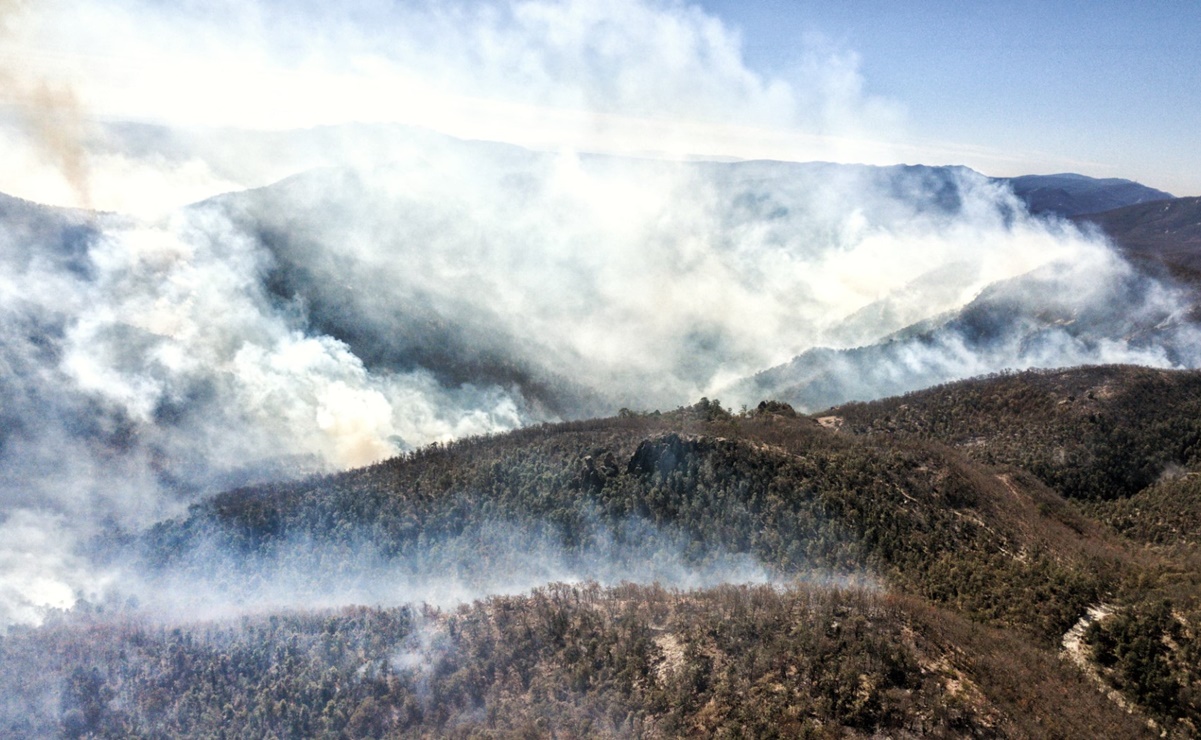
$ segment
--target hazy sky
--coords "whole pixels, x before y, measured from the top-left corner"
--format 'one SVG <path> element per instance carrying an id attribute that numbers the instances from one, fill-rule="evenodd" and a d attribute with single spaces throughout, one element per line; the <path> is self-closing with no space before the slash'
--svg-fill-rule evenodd
<path id="1" fill-rule="evenodd" d="M 1201 2 L 971 2 L 852 0 L 845 2 L 683 0 L 349 0 L 340 3 L 270 0 L 38 0 L 0 0 L 0 149 L 5 151 L 0 190 L 41 201 L 137 211 L 139 199 L 158 207 L 276 178 L 287 169 L 249 166 L 242 175 L 204 161 L 153 161 L 153 141 L 129 150 L 96 149 L 93 121 L 129 120 L 179 126 L 279 130 L 357 122 L 411 123 L 467 138 L 491 139 L 542 148 L 801 161 L 962 164 L 996 176 L 1069 171 L 1135 179 L 1180 195 L 1201 195 L 1201 154 L 1194 127 L 1201 118 Z"/>

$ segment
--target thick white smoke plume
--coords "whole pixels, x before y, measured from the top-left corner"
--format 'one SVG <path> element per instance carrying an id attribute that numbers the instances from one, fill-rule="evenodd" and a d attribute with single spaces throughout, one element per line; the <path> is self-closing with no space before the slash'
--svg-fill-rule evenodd
<path id="1" fill-rule="evenodd" d="M 110 216 L 91 221 L 13 201 L 8 213 L 41 227 L 9 230 L 4 353 L 9 366 L 4 493 L 8 518 L 54 516 L 57 528 L 91 534 L 104 525 L 136 530 L 202 492 L 253 479 L 364 464 L 431 441 L 510 429 L 525 423 L 616 412 L 618 408 L 673 408 L 815 347 L 848 348 L 871 343 L 919 321 L 934 319 L 999 291 L 1018 309 L 1106 327 L 1102 344 L 1044 333 L 1036 349 L 1012 350 L 1024 334 L 1005 332 L 1002 343 L 918 345 L 938 361 L 894 356 L 865 373 L 849 368 L 860 398 L 896 389 L 876 375 L 906 373 L 909 384 L 1009 367 L 1014 356 L 1041 365 L 1093 361 L 1192 362 L 1115 335 L 1099 305 L 1134 316 L 1179 313 L 1178 297 L 1168 289 L 1110 292 L 1132 271 L 1102 243 L 1063 224 L 1032 219 L 1007 189 L 968 170 L 840 167 L 828 165 L 669 163 L 522 150 L 431 138 L 416 156 L 399 155 L 372 169 L 320 169 L 265 189 L 223 196 L 151 224 Z M 10 620 L 38 603 L 58 603 L 85 582 L 63 579 L 48 586 L 11 586 Z M 70 552 L 40 558 L 83 580 Z M 1052 291 L 1037 288 L 1045 273 Z"/>
<path id="2" fill-rule="evenodd" d="M 899 106 L 866 93 L 854 53 L 817 41 L 797 46 L 795 66 L 786 74 L 764 74 L 744 64 L 739 33 L 697 7 L 672 0 L 624 0 L 602 3 L 567 0 L 421 0 L 401 3 L 361 0 L 335 4 L 258 1 L 168 4 L 143 0 L 53 0 L 43 3 L 0 4 L 0 20 L 9 20 L 0 59 L 0 100 L 0 142 L 6 152 L 0 191 L 43 202 L 148 214 L 223 191 L 265 184 L 315 165 L 378 157 L 377 143 L 361 135 L 323 137 L 319 132 L 266 136 L 254 132 L 281 132 L 352 123 L 405 123 L 465 138 L 499 140 L 538 148 L 846 161 L 896 161 L 886 142 L 898 130 Z M 64 138 L 55 151 L 71 151 L 75 178 L 26 123 L 44 112 L 39 100 L 20 91 L 43 88 L 60 91 L 94 124 L 50 127 Z M 171 134 L 119 124 L 119 120 L 167 124 Z"/>
<path id="3" fill-rule="evenodd" d="M 895 117 L 891 107 L 865 95 L 850 55 L 811 55 L 793 80 L 765 78 L 742 64 L 737 35 L 691 5 L 658 2 L 356 3 L 353 14 L 314 4 L 292 19 L 292 5 L 225 3 L 217 14 L 192 3 L 174 16 L 161 3 L 63 1 L 17 31 L 3 61 L 9 80 L 25 78 L 11 56 L 38 43 L 63 52 L 31 75 L 63 83 L 97 114 L 185 125 L 100 123 L 76 137 L 87 178 L 52 172 L 19 125 L 0 126 L 0 143 L 15 153 L 0 171 L 0 187 L 48 201 L 121 209 L 125 215 L 83 213 L 0 197 L 0 624 L 29 620 L 108 586 L 80 547 L 97 535 L 134 532 L 209 492 L 249 481 L 365 464 L 432 441 L 507 430 L 533 422 L 680 405 L 721 391 L 723 401 L 757 403 L 760 390 L 792 387 L 794 375 L 750 387 L 738 381 L 816 348 L 848 349 L 871 344 L 921 322 L 940 327 L 964 307 L 1001 294 L 1025 323 L 983 331 L 961 324 L 875 363 L 871 375 L 836 392 L 862 397 L 1013 365 L 1121 361 L 1195 366 L 1179 295 L 1150 279 L 1132 284 L 1131 271 L 1102 241 L 1061 222 L 1031 218 L 1007 187 L 966 169 L 670 161 L 584 154 L 583 148 L 632 151 L 651 134 L 661 152 L 694 151 L 745 126 L 794 126 L 811 138 L 810 155 L 855 156 L 854 140 L 828 137 L 876 134 Z M 343 124 L 346 120 L 410 122 L 468 135 L 543 145 L 541 150 L 458 139 L 393 124 Z M 290 127 L 341 124 L 277 134 L 196 126 Z M 229 11 L 240 32 L 225 38 L 218 18 Z M 108 62 L 80 67 L 70 49 Z M 1138 319 L 1129 331 L 1113 331 L 1112 317 Z M 70 182 L 88 182 L 87 199 L 72 195 Z M 183 209 L 170 205 L 235 190 Z M 1122 291 L 1076 290 L 1113 284 Z"/>

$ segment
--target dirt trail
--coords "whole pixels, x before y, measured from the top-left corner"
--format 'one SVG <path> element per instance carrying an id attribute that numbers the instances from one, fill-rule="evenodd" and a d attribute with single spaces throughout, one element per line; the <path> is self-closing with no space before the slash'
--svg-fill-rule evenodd
<path id="1" fill-rule="evenodd" d="M 1087 674 L 1100 681 L 1100 677 L 1088 659 L 1086 648 L 1083 642 L 1084 632 L 1095 622 L 1102 620 L 1113 613 L 1113 608 L 1106 604 L 1099 604 L 1089 608 L 1084 616 L 1070 629 L 1063 636 L 1061 645 L 1065 656 L 1069 658 Z"/>
<path id="2" fill-rule="evenodd" d="M 672 633 L 664 633 L 654 636 L 653 641 L 664 652 L 664 661 L 656 667 L 657 678 L 661 683 L 666 681 L 673 674 L 679 671 L 684 664 L 684 649 L 678 638 Z"/>
<path id="3" fill-rule="evenodd" d="M 1008 474 L 998 474 L 995 476 L 1017 500 L 1023 500 L 1023 496 L 1019 491 Z"/>
<path id="4" fill-rule="evenodd" d="M 1076 664 L 1087 677 L 1112 701 L 1129 714 L 1141 717 L 1141 712 L 1116 690 L 1107 685 L 1097 669 L 1088 658 L 1087 647 L 1084 643 L 1083 637 L 1087 629 L 1094 623 L 1104 619 L 1113 613 L 1113 607 L 1107 604 L 1099 604 L 1089 608 L 1084 616 L 1062 636 L 1062 654 Z M 1161 730 L 1158 724 L 1150 718 L 1142 717 L 1149 728 L 1157 732 Z"/>
<path id="5" fill-rule="evenodd" d="M 843 417 L 831 415 L 829 416 L 818 417 L 817 422 L 823 427 L 837 431 L 841 430 L 844 423 Z"/>

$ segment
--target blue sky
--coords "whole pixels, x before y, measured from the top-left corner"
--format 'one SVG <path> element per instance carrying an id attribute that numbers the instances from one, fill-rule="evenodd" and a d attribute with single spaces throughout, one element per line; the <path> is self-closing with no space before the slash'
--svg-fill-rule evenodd
<path id="1" fill-rule="evenodd" d="M 953 2 L 942 0 L 810 2 L 795 0 L 701 0 L 701 5 L 741 32 L 745 60 L 751 68 L 787 75 L 806 37 L 816 35 L 857 54 L 867 91 L 902 104 L 907 135 L 919 140 L 991 149 L 1017 157 L 1041 171 L 1054 171 L 1078 161 L 1077 170 L 1093 175 L 1129 177 L 1185 196 L 1201 194 L 1201 2 Z"/>

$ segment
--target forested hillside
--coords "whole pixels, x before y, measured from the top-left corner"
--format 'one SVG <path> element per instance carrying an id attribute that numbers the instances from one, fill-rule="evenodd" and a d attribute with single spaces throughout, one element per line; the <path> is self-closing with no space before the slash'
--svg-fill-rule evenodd
<path id="1" fill-rule="evenodd" d="M 1130 497 L 1161 478 L 1170 478 L 1201 463 L 1201 372 L 1169 371 L 1129 366 L 1110 366 L 1064 370 L 1012 373 L 944 385 L 890 399 L 835 408 L 822 414 L 838 418 L 842 430 L 875 438 L 936 440 L 949 444 L 975 460 L 991 465 L 1008 464 L 1028 470 L 1067 497 L 1084 500 L 1103 500 Z"/>
<path id="2" fill-rule="evenodd" d="M 405 567 L 439 549 L 492 540 L 487 532 L 502 526 L 549 533 L 571 558 L 588 559 L 598 542 L 617 541 L 616 554 L 642 546 L 647 528 L 629 529 L 632 521 L 679 535 L 684 564 L 699 567 L 726 553 L 748 553 L 777 579 L 878 577 L 997 624 L 1021 627 L 1051 643 L 1081 615 L 1085 607 L 1119 582 L 1126 559 L 1117 540 L 1064 505 L 1059 497 L 1028 474 L 986 470 L 945 447 L 917 442 L 883 445 L 832 433 L 807 418 L 764 414 L 736 417 L 708 402 L 674 414 L 551 426 L 431 448 L 372 467 L 299 485 L 244 489 L 221 495 L 193 509 L 190 518 L 157 526 L 147 539 L 147 561 L 168 573 L 176 562 L 191 567 L 190 553 L 213 549 L 241 554 L 219 578 L 243 579 L 243 564 L 271 560 L 304 541 L 306 552 L 322 552 L 321 568 L 345 568 L 365 541 L 386 561 Z"/>
<path id="3" fill-rule="evenodd" d="M 1201 738 L 1201 151 L 1192 132 L 1201 116 L 1201 4 L 938 3 L 734 2 L 711 0 L 348 0 L 344 2 L 104 0 L 0 1 L 0 739 L 710 738 Z"/>
<path id="4" fill-rule="evenodd" d="M 668 413 L 624 412 L 617 418 L 553 425 L 435 445 L 369 467 L 294 483 L 241 488 L 211 498 L 129 542 L 107 544 L 111 562 L 141 574 L 145 591 L 67 612 L 41 628 L 16 628 L 0 640 L 5 673 L 0 711 L 9 734 L 125 737 L 225 733 L 231 736 L 667 736 L 733 734 L 825 737 L 868 736 L 1131 737 L 1159 732 L 1189 737 L 1201 721 L 1201 617 L 1195 500 L 1201 374 L 1112 367 L 998 376 L 804 417 L 776 401 L 736 414 L 709 400 Z M 351 581 L 364 587 L 359 607 L 314 608 Z M 542 583 L 565 577 L 576 585 L 518 586 L 523 568 Z M 447 583 L 483 598 L 444 598 Z M 268 592 L 300 595 L 290 602 L 255 601 Z"/>
<path id="5" fill-rule="evenodd" d="M 685 593 L 635 585 L 612 587 L 552 585 L 521 597 L 495 597 L 448 611 L 352 607 L 321 614 L 294 613 L 169 629 L 125 617 L 113 620 L 87 614 L 0 642 L 0 655 L 10 664 L 44 666 L 5 691 L 10 706 L 25 701 L 37 710 L 5 725 L 8 736 L 100 736 L 363 737 L 404 736 L 454 737 L 647 736 L 868 737 L 880 733 L 895 737 L 1127 737 L 1150 736 L 1146 727 L 1111 703 L 1068 663 L 1008 632 L 985 627 L 909 598 L 860 589 L 728 587 Z"/>

